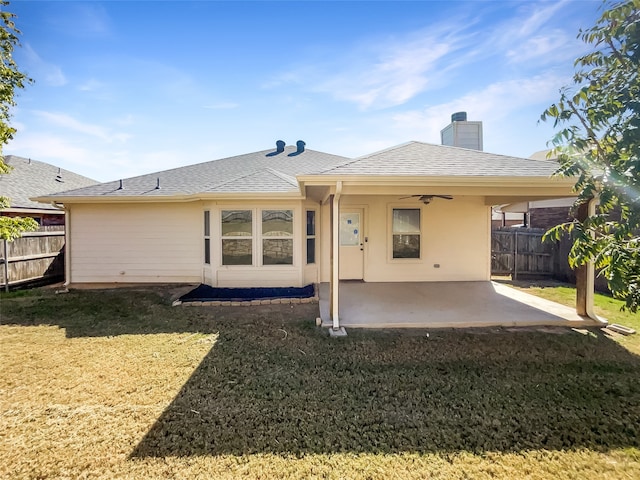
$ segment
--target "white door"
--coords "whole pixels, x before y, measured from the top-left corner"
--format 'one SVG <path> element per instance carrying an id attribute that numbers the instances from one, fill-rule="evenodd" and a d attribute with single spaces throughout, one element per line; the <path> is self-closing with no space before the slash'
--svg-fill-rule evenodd
<path id="1" fill-rule="evenodd" d="M 364 252 L 363 233 L 363 209 L 342 209 L 340 215 L 339 244 L 340 244 L 339 259 L 339 278 L 345 280 L 354 279 L 359 280 L 363 279 Z"/>

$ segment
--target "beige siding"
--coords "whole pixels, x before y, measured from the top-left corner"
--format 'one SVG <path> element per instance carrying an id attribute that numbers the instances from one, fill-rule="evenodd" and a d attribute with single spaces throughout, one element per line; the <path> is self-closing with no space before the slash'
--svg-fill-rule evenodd
<path id="1" fill-rule="evenodd" d="M 71 283 L 132 282 L 202 282 L 203 241 L 202 208 L 199 204 L 126 204 L 122 205 L 71 205 L 73 222 L 71 229 Z"/>
<path id="2" fill-rule="evenodd" d="M 330 273 L 330 207 L 296 201 L 269 204 L 205 202 L 180 204 L 72 205 L 71 252 L 71 279 L 72 283 L 133 282 L 202 282 L 223 287 L 300 286 L 318 281 L 328 282 Z M 488 280 L 490 276 L 490 208 L 484 205 L 484 198 L 477 196 L 457 196 L 452 200 L 435 199 L 430 205 L 424 205 L 415 199 L 399 200 L 397 196 L 349 196 L 342 196 L 342 207 L 359 207 L 364 209 L 364 235 L 368 238 L 364 255 L 364 280 L 371 282 L 402 281 L 451 281 Z M 292 209 L 294 213 L 294 264 L 290 266 L 260 266 L 257 257 L 260 253 L 260 239 L 256 230 L 254 257 L 257 263 L 253 266 L 221 266 L 220 210 L 235 209 Z M 414 260 L 393 260 L 391 252 L 391 213 L 393 207 L 420 208 L 422 221 L 421 258 Z M 306 265 L 306 208 L 317 208 L 316 265 Z M 211 265 L 204 265 L 203 210 L 211 211 Z"/>
<path id="3" fill-rule="evenodd" d="M 319 241 L 318 247 L 321 252 L 320 263 L 320 282 L 329 282 L 331 273 L 330 265 L 331 257 L 330 259 L 331 239 L 331 220 L 330 203 L 324 204 L 321 209 L 321 226 L 322 236 Z"/>
<path id="4" fill-rule="evenodd" d="M 457 196 L 452 200 L 435 199 L 427 206 L 414 199 L 399 201 L 397 196 L 342 196 L 341 206 L 345 208 L 351 206 L 364 208 L 364 235 L 369 239 L 365 244 L 364 267 L 364 280 L 371 282 L 416 281 L 465 281 L 486 280 L 490 279 L 490 207 L 484 205 L 484 197 Z M 421 208 L 421 259 L 393 259 L 391 248 L 391 216 L 393 208 Z M 323 249 L 321 281 L 329 281 L 329 273 L 328 206 L 323 223 L 325 236 L 322 243 Z"/>

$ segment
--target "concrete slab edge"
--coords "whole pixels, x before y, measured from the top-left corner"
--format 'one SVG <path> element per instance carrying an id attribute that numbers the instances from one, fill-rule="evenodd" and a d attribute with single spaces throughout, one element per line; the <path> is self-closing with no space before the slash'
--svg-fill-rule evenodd
<path id="1" fill-rule="evenodd" d="M 353 324 L 341 322 L 344 327 L 352 328 L 373 329 L 442 329 L 459 328 L 463 329 L 472 328 L 503 327 L 515 328 L 520 327 L 557 327 L 580 328 L 586 328 L 593 327 L 602 328 L 603 324 L 596 320 L 590 319 L 586 319 L 581 321 L 560 320 L 552 322 L 536 321 L 500 322 L 442 322 L 408 323 L 396 323 L 390 322 L 367 324 Z M 327 323 L 323 323 L 322 327 L 330 327 L 331 325 Z"/>

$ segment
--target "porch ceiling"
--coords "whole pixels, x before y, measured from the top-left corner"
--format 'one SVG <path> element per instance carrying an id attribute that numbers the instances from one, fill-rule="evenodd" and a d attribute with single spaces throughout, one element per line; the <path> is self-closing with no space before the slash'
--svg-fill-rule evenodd
<path id="1" fill-rule="evenodd" d="M 580 327 L 602 325 L 596 321 L 578 316 L 574 309 L 527 294 L 499 283 L 485 281 L 465 282 L 368 283 L 341 281 L 340 286 L 340 325 L 347 327 L 378 328 L 433 328 L 505 326 L 532 326 L 536 325 Z M 323 325 L 330 326 L 329 311 L 329 284 L 320 284 L 320 309 Z"/>

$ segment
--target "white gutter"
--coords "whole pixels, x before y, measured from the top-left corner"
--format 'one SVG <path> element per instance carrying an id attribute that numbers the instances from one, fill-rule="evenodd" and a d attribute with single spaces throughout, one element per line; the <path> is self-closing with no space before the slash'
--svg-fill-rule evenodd
<path id="1" fill-rule="evenodd" d="M 272 200 L 300 200 L 306 197 L 296 190 L 291 192 L 257 193 L 200 193 L 196 194 L 156 195 L 145 196 L 144 194 L 136 195 L 123 195 L 113 196 L 109 195 L 91 196 L 42 196 L 29 198 L 30 200 L 41 203 L 57 203 L 62 204 L 85 203 L 151 203 L 213 201 L 223 201 L 227 200 L 232 201 L 243 200 L 249 202 L 257 199 Z"/>

